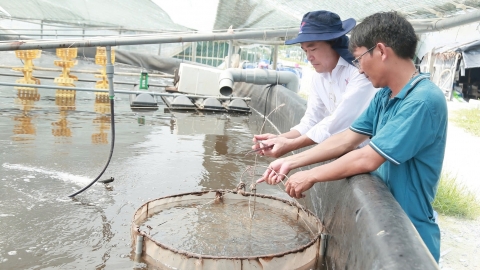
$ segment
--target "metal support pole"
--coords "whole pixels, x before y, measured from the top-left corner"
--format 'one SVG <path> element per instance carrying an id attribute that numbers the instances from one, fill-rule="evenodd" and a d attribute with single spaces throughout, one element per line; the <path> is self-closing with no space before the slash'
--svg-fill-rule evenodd
<path id="1" fill-rule="evenodd" d="M 456 53 L 454 60 L 454 62 L 451 68 L 451 85 L 450 83 L 451 88 L 449 92 L 448 99 L 450 101 L 452 101 L 453 97 L 453 91 L 455 91 L 454 84 L 456 69 L 458 62 L 461 56 L 461 54 L 460 53 Z"/>
<path id="2" fill-rule="evenodd" d="M 44 29 L 43 20 L 41 20 L 41 39 L 43 39 L 43 35 Z"/>
<path id="3" fill-rule="evenodd" d="M 321 235 L 320 243 L 320 247 L 319 254 L 321 256 L 325 256 L 326 249 L 327 247 L 327 243 L 328 235 L 324 234 L 323 232 Z"/>
<path id="4" fill-rule="evenodd" d="M 428 71 L 430 74 L 430 80 L 433 81 L 434 71 L 434 65 L 436 58 L 435 52 L 435 48 L 432 48 L 432 49 L 429 54 L 430 55 L 429 62 L 429 71 Z"/>
<path id="5" fill-rule="evenodd" d="M 158 51 L 157 55 L 160 56 L 161 56 L 161 50 L 162 52 L 161 48 L 162 44 L 161 43 L 157 45 L 160 45 L 158 47 Z"/>
<path id="6" fill-rule="evenodd" d="M 132 85 L 136 85 L 139 83 L 137 82 L 125 81 L 121 81 L 115 80 L 115 84 Z M 14 74 L 4 73 L 0 72 L 0 76 L 20 77 L 21 77 L 25 76 L 22 74 Z M 54 80 L 56 78 L 55 76 L 51 76 L 35 75 L 35 78 L 42 79 L 50 79 Z M 162 84 L 150 83 L 147 85 L 155 87 L 166 87 L 171 86 L 173 85 Z M 93 79 L 79 79 L 76 81 L 83 82 L 97 82 L 97 80 Z M 135 74 L 136 77 L 139 74 Z M 150 73 L 149 76 L 150 78 Z M 32 87 L 35 88 L 37 87 Z"/>
<path id="7" fill-rule="evenodd" d="M 444 30 L 455 27 L 471 23 L 478 22 L 480 19 L 480 10 L 474 10 L 464 14 L 444 19 L 440 19 L 436 21 L 431 23 L 423 24 L 414 23 L 413 25 L 415 32 L 419 34 L 424 33 Z"/>
<path id="8" fill-rule="evenodd" d="M 203 41 L 202 40 L 201 47 L 201 57 L 200 55 L 201 60 L 200 63 L 204 64 L 204 58 L 205 60 L 204 56 L 204 52 L 205 44 L 204 46 L 205 42 Z"/>
<path id="9" fill-rule="evenodd" d="M 197 42 L 193 42 L 191 48 L 192 53 L 192 57 L 191 61 L 194 62 L 196 62 L 197 48 Z"/>
<path id="10" fill-rule="evenodd" d="M 254 31 L 236 32 L 232 34 L 227 33 L 219 34 L 215 33 L 211 34 L 189 34 L 164 36 L 152 35 L 140 35 L 133 37 L 123 36 L 125 37 L 111 38 L 97 38 L 86 40 L 77 39 L 75 40 L 54 40 L 44 41 L 34 40 L 30 41 L 28 40 L 4 42 L 0 43 L 0 51 L 22 50 L 39 49 L 65 48 L 86 47 L 109 46 L 131 45 L 146 44 L 172 43 L 201 41 L 211 41 L 241 39 L 262 38 L 264 39 L 276 37 L 292 37 L 298 33 L 298 28 L 287 28 L 289 29 Z"/>
<path id="11" fill-rule="evenodd" d="M 233 51 L 232 55 L 234 55 L 238 54 L 238 63 L 236 61 L 237 67 L 238 68 L 242 68 L 239 66 L 241 62 L 241 57 L 239 53 L 238 53 L 239 49 L 239 46 L 233 46 Z"/>
<path id="12" fill-rule="evenodd" d="M 215 49 L 217 44 L 218 46 L 217 42 L 213 41 L 215 42 L 212 42 L 212 64 L 210 65 L 215 66 L 217 66 L 216 61 L 217 63 L 217 55 L 215 53 Z"/>
<path id="13" fill-rule="evenodd" d="M 222 42 L 222 46 L 223 44 L 222 49 L 222 61 L 225 61 L 225 42 Z"/>
<path id="14" fill-rule="evenodd" d="M 272 62 L 273 68 L 272 66 L 273 70 L 277 70 L 278 54 L 278 45 L 274 45 L 273 60 L 273 64 Z"/>
<path id="15" fill-rule="evenodd" d="M 233 50 L 233 40 L 229 40 L 228 43 L 229 46 L 228 51 L 228 55 L 227 60 L 226 67 L 229 68 L 231 67 L 231 61 Z"/>
<path id="16" fill-rule="evenodd" d="M 210 43 L 211 42 L 207 41 L 206 52 L 206 63 L 208 66 L 209 57 L 209 53 Z"/>

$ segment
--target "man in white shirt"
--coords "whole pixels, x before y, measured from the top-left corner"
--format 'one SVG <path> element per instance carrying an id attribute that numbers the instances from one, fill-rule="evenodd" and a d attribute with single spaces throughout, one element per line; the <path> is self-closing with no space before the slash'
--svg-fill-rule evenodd
<path id="1" fill-rule="evenodd" d="M 308 98 L 307 109 L 299 124 L 291 128 L 289 132 L 277 135 L 267 133 L 254 136 L 252 150 L 269 144 L 274 146 L 263 150 L 259 150 L 259 154 L 272 157 L 279 157 L 291 151 L 321 142 L 331 136 L 348 128 L 351 124 L 363 111 L 367 107 L 377 90 L 364 75 L 359 73 L 357 68 L 352 64 L 353 56 L 348 50 L 348 38 L 346 34 L 357 24 L 352 17 L 342 22 L 337 14 L 321 10 L 306 13 L 302 20 L 298 36 L 294 39 L 286 41 L 286 45 L 300 43 L 315 71 L 312 81 L 312 89 Z"/>

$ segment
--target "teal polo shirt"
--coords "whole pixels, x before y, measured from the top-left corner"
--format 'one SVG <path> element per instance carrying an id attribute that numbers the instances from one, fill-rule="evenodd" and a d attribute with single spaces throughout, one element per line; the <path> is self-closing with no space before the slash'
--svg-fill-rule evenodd
<path id="1" fill-rule="evenodd" d="M 373 174 L 381 178 L 410 219 L 437 262 L 440 256 L 440 231 L 434 217 L 434 213 L 431 203 L 434 199 L 440 179 L 446 143 L 448 115 L 445 97 L 442 91 L 428 79 L 428 74 L 420 74 L 409 81 L 403 88 L 398 95 L 390 100 L 391 90 L 387 87 L 379 90 L 368 107 L 349 128 L 354 132 L 370 136 L 371 140 L 369 145 L 386 160 Z"/>

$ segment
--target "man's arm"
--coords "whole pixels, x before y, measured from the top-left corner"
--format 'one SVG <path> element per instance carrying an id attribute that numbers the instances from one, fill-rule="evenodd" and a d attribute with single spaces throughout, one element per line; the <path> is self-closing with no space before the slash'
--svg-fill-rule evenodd
<path id="1" fill-rule="evenodd" d="M 263 175 L 257 182 L 261 182 L 265 181 L 269 184 L 275 184 L 281 181 L 287 173 L 288 173 L 293 169 L 316 163 L 333 159 L 338 157 L 356 148 L 359 144 L 368 139 L 368 136 L 354 132 L 348 129 L 327 139 L 323 142 L 312 148 L 295 155 L 272 162 L 269 167 Z"/>
<path id="2" fill-rule="evenodd" d="M 356 69 L 349 77 L 349 82 L 346 87 L 344 92 L 341 96 L 341 101 L 335 109 L 328 115 L 327 115 L 307 132 L 304 134 L 317 143 L 320 143 L 332 135 L 337 134 L 349 128 L 349 127 L 361 114 L 368 106 L 378 89 L 374 88 L 371 83 L 363 74 L 359 74 Z M 340 91 L 337 89 L 337 96 Z"/>
<path id="3" fill-rule="evenodd" d="M 301 136 L 303 136 L 296 130 L 289 130 L 291 131 L 277 135 L 269 133 L 260 134 L 258 135 L 254 135 L 253 140 L 254 145 L 250 148 L 253 150 L 269 145 L 273 145 L 275 147 L 259 151 L 258 154 L 273 157 L 278 157 L 292 150 L 289 144 L 292 140 Z"/>
<path id="4" fill-rule="evenodd" d="M 301 136 L 300 132 L 296 130 L 290 130 L 290 131 L 283 133 L 277 136 L 279 137 L 283 137 L 289 139 L 293 139 L 297 138 Z"/>
<path id="5" fill-rule="evenodd" d="M 359 144 L 368 139 L 368 136 L 354 132 L 348 129 L 340 133 L 330 137 L 325 141 L 310 149 L 302 152 L 298 154 L 285 158 L 286 162 L 290 163 L 290 170 L 308 165 L 333 159 L 338 157 L 356 148 Z"/>
<path id="6" fill-rule="evenodd" d="M 261 151 L 259 155 L 263 155 L 277 158 L 289 152 L 311 145 L 315 144 L 315 142 L 305 135 L 301 135 L 297 130 L 292 130 L 290 131 L 279 135 L 275 137 L 271 136 L 268 136 L 268 134 L 254 135 L 254 141 L 255 145 L 251 149 L 256 149 L 262 146 L 257 141 L 262 140 L 262 145 L 274 145 L 273 148 L 266 149 Z"/>
<path id="7" fill-rule="evenodd" d="M 276 146 L 263 152 L 264 155 L 277 158 L 291 151 L 322 142 L 332 135 L 337 134 L 347 129 L 351 124 L 367 107 L 375 94 L 379 90 L 374 88 L 366 77 L 355 69 L 354 73 L 350 77 L 350 81 L 347 85 L 341 101 L 336 109 L 329 114 L 317 91 L 312 91 L 311 96 L 309 98 L 307 110 L 299 125 L 292 128 L 292 131 L 297 130 L 301 135 L 289 140 L 269 140 L 266 144 L 275 144 Z M 313 81 L 314 85 L 319 82 Z"/>
<path id="8" fill-rule="evenodd" d="M 254 135 L 253 140 L 254 143 L 257 143 L 258 141 L 271 139 L 279 137 L 282 137 L 288 139 L 293 139 L 298 137 L 301 136 L 300 132 L 296 130 L 290 130 L 290 131 L 277 135 L 269 133 Z"/>
<path id="9" fill-rule="evenodd" d="M 309 170 L 296 173 L 289 178 L 285 185 L 286 191 L 291 197 L 298 198 L 303 197 L 302 193 L 311 188 L 316 183 L 343 179 L 351 176 L 376 170 L 380 165 L 384 163 L 386 159 L 379 154 L 368 145 L 360 149 L 348 153 L 334 161 L 324 165 L 313 168 Z"/>
<path id="10" fill-rule="evenodd" d="M 275 144 L 273 148 L 266 151 L 262 151 L 258 154 L 277 158 L 289 152 L 315 143 L 312 139 L 305 135 L 311 128 L 328 115 L 326 112 L 326 108 L 317 92 L 317 80 L 321 78 L 319 74 L 315 73 L 312 77 L 311 83 L 312 87 L 308 97 L 306 110 L 298 125 L 292 127 L 290 131 L 277 136 L 263 136 L 266 135 L 273 135 L 271 134 L 254 135 L 254 144 L 251 149 L 256 149 L 260 147 L 257 143 L 258 140 L 264 140 L 278 138 L 274 140 L 270 140 L 264 144 Z"/>

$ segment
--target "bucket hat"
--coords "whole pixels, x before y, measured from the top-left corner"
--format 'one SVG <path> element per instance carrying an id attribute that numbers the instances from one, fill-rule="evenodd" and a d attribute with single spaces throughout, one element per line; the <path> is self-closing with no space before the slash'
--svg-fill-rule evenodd
<path id="1" fill-rule="evenodd" d="M 324 41 L 336 39 L 344 35 L 353 29 L 356 24 L 355 19 L 351 18 L 344 21 L 341 21 L 340 17 L 335 13 L 323 10 L 309 12 L 304 15 L 301 23 L 299 32 L 296 38 L 286 41 L 285 44 L 289 45 L 297 43 L 313 41 Z"/>

